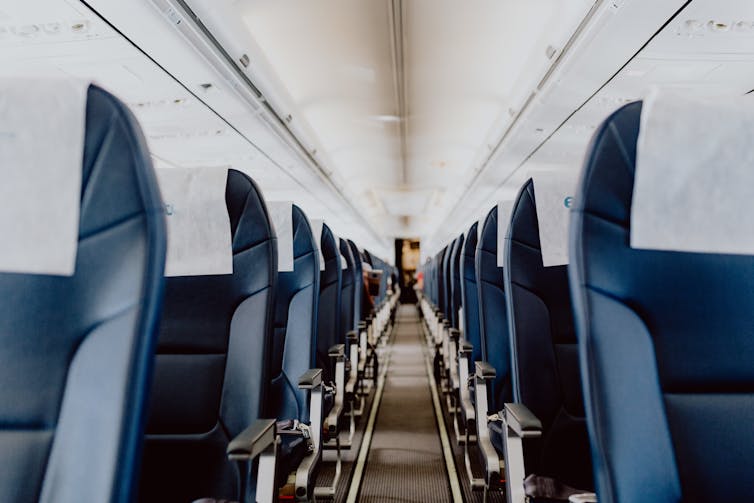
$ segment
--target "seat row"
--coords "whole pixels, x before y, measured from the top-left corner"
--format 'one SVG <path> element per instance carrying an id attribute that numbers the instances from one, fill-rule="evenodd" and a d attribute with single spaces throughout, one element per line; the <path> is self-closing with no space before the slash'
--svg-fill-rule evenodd
<path id="1" fill-rule="evenodd" d="M 614 113 L 597 129 L 573 195 L 553 201 L 571 215 L 562 231 L 569 263 L 546 266 L 543 211 L 551 193 L 533 177 L 522 186 L 508 215 L 500 204 L 423 265 L 419 307 L 458 443 L 464 445 L 466 472 L 472 487 L 483 491 L 504 490 L 508 502 L 545 501 L 602 502 L 753 501 L 754 484 L 748 474 L 754 467 L 754 255 L 745 232 L 731 231 L 730 215 L 751 204 L 734 188 L 747 180 L 735 169 L 736 160 L 720 152 L 740 152 L 739 163 L 753 152 L 743 132 L 754 120 L 751 108 L 717 103 L 677 103 L 677 96 L 628 104 Z M 690 215 L 698 210 L 699 172 L 717 171 L 705 186 L 717 195 L 713 207 L 700 210 L 705 221 L 720 217 L 717 226 L 687 225 Z M 684 115 L 706 117 L 705 130 L 719 129 L 714 143 L 696 147 L 700 140 L 695 131 L 685 132 Z M 641 205 L 658 203 L 666 212 L 676 211 L 681 217 L 647 238 L 643 225 L 656 226 L 666 215 Z M 666 241 L 688 227 L 687 236 L 668 245 Z M 472 467 L 481 465 L 483 476 L 476 476 Z"/>
<path id="2" fill-rule="evenodd" d="M 4 301 L 0 309 L 0 501 L 102 502 L 223 500 L 272 502 L 283 496 L 303 502 L 335 493 L 338 476 L 330 487 L 315 486 L 324 449 L 338 450 L 336 474 L 340 473 L 340 450 L 351 447 L 356 423 L 377 373 L 377 346 L 389 331 L 400 292 L 388 280 L 393 268 L 346 239 L 336 237 L 326 224 L 314 225 L 294 203 L 288 209 L 293 263 L 287 271 L 278 270 L 279 241 L 270 211 L 257 185 L 242 172 L 229 169 L 222 196 L 229 226 L 232 268 L 225 274 L 163 276 L 170 235 L 166 219 L 181 218 L 181 210 L 163 201 L 145 141 L 133 116 L 121 102 L 93 84 L 84 89 L 83 155 L 69 175 L 81 178 L 81 193 L 74 195 L 78 233 L 72 237 L 75 261 L 70 274 L 43 274 L 18 267 L 4 269 L 4 260 L 18 256 L 0 251 L 0 288 Z M 20 200 L 5 192 L 7 203 L 30 200 L 43 209 L 47 180 L 36 176 L 38 153 L 13 144 L 1 154 L 5 174 L 11 159 L 30 159 L 23 168 Z M 23 124 L 5 124 L 10 139 L 54 148 L 58 143 Z M 43 102 L 63 84 L 56 82 L 44 86 L 16 85 Z M 29 253 L 57 247 L 42 237 L 24 244 Z M 56 124 L 61 132 L 73 125 Z"/>

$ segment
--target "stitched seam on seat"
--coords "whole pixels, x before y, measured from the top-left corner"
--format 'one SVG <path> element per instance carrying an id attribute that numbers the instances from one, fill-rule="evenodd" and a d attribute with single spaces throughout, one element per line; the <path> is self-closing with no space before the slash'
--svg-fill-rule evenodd
<path id="1" fill-rule="evenodd" d="M 240 249 L 233 251 L 233 258 L 243 255 L 257 247 L 258 247 L 272 241 L 272 238 L 266 238 L 266 239 L 256 242 L 250 245 Z"/>
<path id="2" fill-rule="evenodd" d="M 204 432 L 186 433 L 145 433 L 143 437 L 147 440 L 170 440 L 172 439 L 177 440 L 189 438 L 194 438 L 198 439 L 202 437 L 205 437 L 213 432 L 219 427 L 225 434 L 227 438 L 231 438 L 228 432 L 223 426 L 220 420 L 217 420 L 214 426 L 210 429 Z"/>
<path id="3" fill-rule="evenodd" d="M 611 135 L 616 143 L 621 154 L 621 157 L 623 161 L 623 166 L 627 173 L 631 178 L 635 177 L 630 167 L 632 163 L 630 161 L 628 153 L 624 142 L 616 127 L 614 122 L 611 121 L 608 127 Z"/>
<path id="4" fill-rule="evenodd" d="M 523 242 L 517 239 L 511 238 L 506 238 L 509 240 L 513 243 L 535 252 L 541 253 L 541 249 Z"/>
<path id="5" fill-rule="evenodd" d="M 37 424 L 25 424 L 10 422 L 4 422 L 0 424 L 0 430 L 2 430 L 2 433 L 25 432 L 46 432 L 50 431 L 54 432 L 55 428 L 41 423 Z"/>
<path id="6" fill-rule="evenodd" d="M 191 352 L 187 351 L 185 352 L 181 352 L 174 350 L 167 352 L 161 352 L 159 351 L 154 354 L 161 356 L 226 356 L 228 352 L 223 352 L 209 351 L 205 352 L 201 351 Z"/>
<path id="7" fill-rule="evenodd" d="M 144 211 L 138 211 L 138 212 L 127 215 L 113 221 L 104 226 L 94 230 L 87 234 L 80 236 L 79 243 L 83 242 L 96 237 L 104 233 L 114 230 L 142 217 L 145 215 Z"/>
<path id="8" fill-rule="evenodd" d="M 623 223 L 608 217 L 592 212 L 593 211 L 582 210 L 580 213 L 586 216 L 588 216 L 606 223 L 612 226 L 617 227 L 629 233 L 629 226 Z"/>
<path id="9" fill-rule="evenodd" d="M 85 179 L 85 184 L 82 191 L 80 203 L 81 213 L 85 212 L 92 196 L 89 190 L 91 184 L 91 180 L 98 177 L 102 168 L 103 164 L 102 160 L 104 155 L 105 150 L 109 147 L 113 140 L 114 136 L 114 125 L 117 119 L 121 118 L 120 113 L 112 113 L 106 125 L 106 132 L 97 148 L 95 156 L 91 163 L 92 168 L 89 171 L 89 176 Z"/>

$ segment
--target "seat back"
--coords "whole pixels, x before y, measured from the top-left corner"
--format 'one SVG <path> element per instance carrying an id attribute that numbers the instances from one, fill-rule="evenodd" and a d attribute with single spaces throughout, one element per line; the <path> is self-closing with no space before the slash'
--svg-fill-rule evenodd
<path id="1" fill-rule="evenodd" d="M 239 171 L 229 170 L 225 195 L 232 235 L 233 273 L 224 275 L 167 277 L 163 318 L 161 323 L 145 444 L 140 496 L 141 501 L 190 501 L 203 497 L 238 499 L 239 475 L 236 464 L 226 460 L 227 443 L 261 415 L 267 373 L 265 368 L 272 330 L 275 279 L 277 270 L 276 239 L 263 198 L 253 181 Z"/>
<path id="2" fill-rule="evenodd" d="M 509 326 L 510 344 L 514 369 L 512 377 L 515 401 L 525 405 L 542 421 L 543 433 L 541 439 L 527 446 L 527 471 L 554 478 L 579 489 L 593 489 L 591 462 L 584 412 L 578 364 L 578 354 L 568 281 L 567 266 L 543 267 L 533 181 L 529 180 L 522 188 L 514 204 L 506 242 L 504 274 Z"/>
<path id="3" fill-rule="evenodd" d="M 333 233 L 327 225 L 323 223 L 320 244 L 321 250 L 325 263 L 325 269 L 320 271 L 320 283 L 318 312 L 317 349 L 317 366 L 323 370 L 323 381 L 327 382 L 334 381 L 334 369 L 331 364 L 328 352 L 333 345 L 346 342 L 340 339 L 341 291 L 342 275 L 340 254 L 338 244 Z"/>
<path id="4" fill-rule="evenodd" d="M 281 419 L 297 419 L 303 422 L 309 422 L 309 404 L 306 391 L 298 388 L 298 379 L 305 372 L 314 366 L 315 356 L 320 273 L 318 252 L 309 222 L 303 211 L 297 205 L 292 205 L 293 248 L 294 264 L 293 271 L 278 272 L 275 296 L 274 340 L 271 351 L 270 370 L 270 385 L 267 402 L 264 407 L 265 417 Z"/>
<path id="5" fill-rule="evenodd" d="M 446 248 L 443 248 L 436 256 L 436 271 L 435 276 L 436 280 L 437 300 L 437 308 L 443 313 L 445 313 L 445 304 L 446 298 L 444 285 L 445 283 L 445 277 L 443 268 L 444 256 L 446 252 Z"/>
<path id="6" fill-rule="evenodd" d="M 365 315 L 362 311 L 362 297 L 364 288 L 363 285 L 364 281 L 362 268 L 361 255 L 355 243 L 349 239 L 347 243 L 351 252 L 353 263 L 353 269 L 352 273 L 353 277 L 354 299 L 353 298 L 354 310 L 354 326 L 358 327 L 358 322 L 364 319 Z"/>
<path id="7" fill-rule="evenodd" d="M 491 364 L 496 370 L 496 376 L 490 391 L 490 410 L 500 410 L 505 403 L 512 401 L 511 366 L 510 353 L 508 341 L 508 327 L 503 275 L 503 269 L 497 266 L 497 205 L 486 216 L 477 245 L 475 258 L 480 320 L 480 334 L 482 350 L 482 359 Z"/>
<path id="8" fill-rule="evenodd" d="M 476 272 L 475 257 L 477 244 L 478 222 L 474 222 L 467 233 L 460 257 L 460 273 L 461 279 L 460 284 L 462 297 L 464 321 L 464 338 L 473 345 L 471 362 L 482 360 L 482 345 L 480 331 L 480 325 L 478 295 L 476 280 Z"/>
<path id="9" fill-rule="evenodd" d="M 346 260 L 346 266 L 342 271 L 341 306 L 341 324 L 342 340 L 345 340 L 345 336 L 349 331 L 356 330 L 357 326 L 354 320 L 354 311 L 355 289 L 356 284 L 354 271 L 355 267 L 354 259 L 348 242 L 344 239 L 340 237 L 339 242 L 340 256 Z"/>
<path id="10" fill-rule="evenodd" d="M 453 319 L 452 314 L 452 300 L 451 281 L 452 283 L 451 268 L 452 258 L 455 240 L 449 243 L 445 249 L 442 260 L 443 286 L 442 284 L 444 301 L 443 308 L 443 312 L 447 320 L 452 324 Z"/>
<path id="11" fill-rule="evenodd" d="M 464 237 L 462 233 L 455 241 L 451 258 L 450 268 L 451 288 L 451 318 L 453 327 L 459 328 L 460 324 L 459 314 L 459 310 L 462 300 L 460 284 L 460 262 L 464 241 Z"/>
<path id="12" fill-rule="evenodd" d="M 136 120 L 122 103 L 94 85 L 87 92 L 77 255 L 73 277 L 0 272 L 0 291 L 4 300 L 0 312 L 0 501 L 46 501 L 63 502 L 96 501 L 129 502 L 132 498 L 133 485 L 136 480 L 154 346 L 162 296 L 166 238 L 164 211 L 146 144 Z M 44 146 L 46 137 L 37 142 Z"/>
<path id="13" fill-rule="evenodd" d="M 754 378 L 754 256 L 640 250 L 629 248 L 630 213 L 634 181 L 637 137 L 640 129 L 641 103 L 628 104 L 613 114 L 597 130 L 588 151 L 571 219 L 571 281 L 586 407 L 599 501 L 754 501 L 754 494 Z"/>

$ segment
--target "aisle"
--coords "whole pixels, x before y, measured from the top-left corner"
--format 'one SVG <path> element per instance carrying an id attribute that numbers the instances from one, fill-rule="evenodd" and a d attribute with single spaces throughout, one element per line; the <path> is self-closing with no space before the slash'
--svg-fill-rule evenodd
<path id="1" fill-rule="evenodd" d="M 420 321 L 414 305 L 402 305 L 397 313 L 393 345 L 391 351 L 390 363 L 360 492 L 359 501 L 366 502 L 388 501 L 447 502 L 452 501 L 431 395 L 422 348 Z"/>

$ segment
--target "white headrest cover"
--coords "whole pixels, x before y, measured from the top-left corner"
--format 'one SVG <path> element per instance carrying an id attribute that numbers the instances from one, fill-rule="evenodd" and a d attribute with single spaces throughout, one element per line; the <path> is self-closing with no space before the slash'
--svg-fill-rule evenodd
<path id="1" fill-rule="evenodd" d="M 68 79 L 0 79 L 0 200 L 3 206 L 0 212 L 0 234 L 2 241 L 0 248 L 0 271 L 9 272 L 71 276 L 75 271 L 78 242 L 84 142 L 88 82 Z"/>
<path id="2" fill-rule="evenodd" d="M 747 97 L 702 100 L 683 96 L 677 93 L 654 90 L 643 103 L 638 141 L 631 213 L 630 245 L 635 248 L 707 253 L 754 254 L 754 196 L 754 102 Z"/>
<path id="3" fill-rule="evenodd" d="M 313 235 L 315 239 L 316 244 L 319 255 L 319 265 L 320 271 L 325 271 L 325 262 L 321 246 L 321 240 L 324 223 L 324 220 L 320 219 L 312 219 L 310 223 Z"/>
<path id="4" fill-rule="evenodd" d="M 497 267 L 504 267 L 504 257 L 505 241 L 512 214 L 513 206 L 515 201 L 511 200 L 503 200 L 498 203 L 498 210 L 497 221 L 498 225 L 497 234 Z"/>
<path id="5" fill-rule="evenodd" d="M 565 265 L 569 263 L 568 250 L 568 241 L 570 218 L 570 209 L 573 205 L 573 199 L 576 188 L 579 173 L 575 170 L 564 169 L 560 170 L 545 169 L 541 170 L 532 170 L 530 174 L 533 180 L 543 267 Z"/>
<path id="6" fill-rule="evenodd" d="M 156 172 L 166 211 L 167 233 L 167 248 L 165 276 L 185 276 L 231 274 L 233 270 L 232 244 L 229 218 L 225 197 L 227 178 L 227 169 L 215 168 L 158 168 Z"/>
<path id="7" fill-rule="evenodd" d="M 276 235 L 277 241 L 278 272 L 289 272 L 294 271 L 293 228 L 292 209 L 293 203 L 290 201 L 269 201 L 267 205 Z"/>
<path id="8" fill-rule="evenodd" d="M 343 270 L 347 270 L 348 268 L 348 263 L 346 258 L 341 252 L 341 269 Z M 345 243 L 346 247 L 348 246 L 347 241 L 343 238 L 336 237 L 336 243 L 338 246 L 339 251 L 341 242 Z"/>

